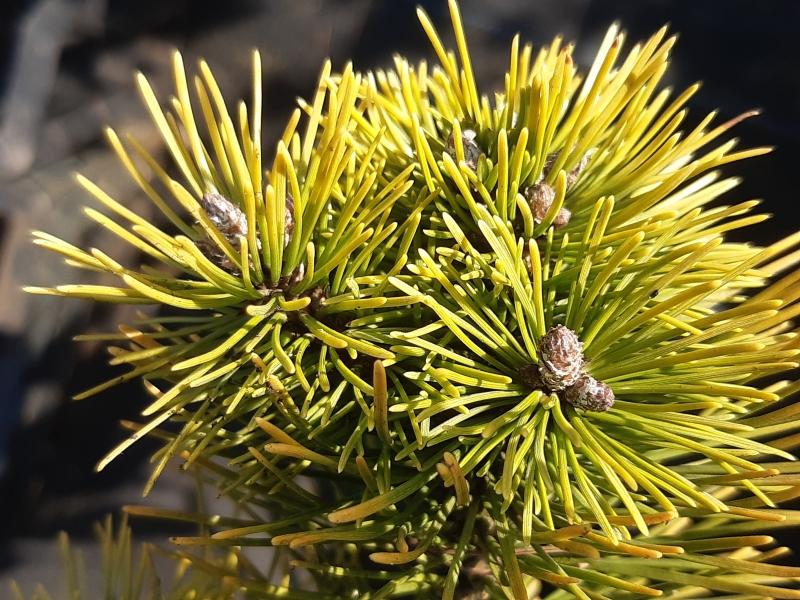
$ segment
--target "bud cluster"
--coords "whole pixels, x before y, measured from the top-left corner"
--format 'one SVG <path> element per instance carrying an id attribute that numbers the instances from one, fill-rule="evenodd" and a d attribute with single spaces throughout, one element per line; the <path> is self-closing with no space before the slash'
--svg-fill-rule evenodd
<path id="1" fill-rule="evenodd" d="M 525 189 L 524 194 L 529 204 L 534 220 L 538 224 L 543 222 L 555 199 L 555 189 L 544 180 L 548 175 L 559 154 L 555 153 L 547 157 L 541 176 L 535 184 Z M 575 184 L 581 172 L 585 169 L 589 159 L 588 154 L 583 156 L 579 162 L 566 176 L 566 184 L 567 190 Z M 566 225 L 571 217 L 571 211 L 562 206 L 552 223 L 557 229 Z"/>
<path id="2" fill-rule="evenodd" d="M 573 331 L 562 325 L 557 325 L 547 331 L 540 341 L 538 352 L 539 365 L 526 365 L 520 371 L 520 375 L 524 383 L 532 387 L 542 387 L 552 392 L 561 392 L 562 399 L 579 409 L 598 412 L 604 412 L 610 409 L 614 402 L 614 394 L 610 387 L 585 372 L 585 363 L 581 341 Z"/>

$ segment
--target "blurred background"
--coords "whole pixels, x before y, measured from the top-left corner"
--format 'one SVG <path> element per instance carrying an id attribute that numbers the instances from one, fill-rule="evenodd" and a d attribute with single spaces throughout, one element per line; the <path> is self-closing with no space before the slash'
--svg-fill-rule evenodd
<path id="1" fill-rule="evenodd" d="M 0 515 L 0 581 L 13 576 L 29 591 L 36 580 L 58 586 L 57 554 L 52 540 L 59 529 L 67 530 L 92 559 L 91 523 L 124 504 L 139 502 L 151 448 L 141 442 L 100 475 L 93 472 L 94 463 L 123 436 L 118 420 L 136 417 L 142 394 L 138 381 L 81 402 L 69 401 L 72 395 L 112 376 L 102 345 L 70 341 L 76 333 L 110 331 L 132 317 L 132 310 L 22 294 L 19 287 L 91 280 L 31 245 L 29 231 L 40 228 L 83 246 L 117 244 L 81 214 L 88 197 L 73 181 L 72 172 L 80 171 L 127 205 L 148 215 L 148 203 L 129 180 L 102 140 L 104 124 L 133 133 L 149 151 L 165 156 L 133 85 L 133 72 L 142 70 L 163 99 L 171 90 L 170 49 L 179 47 L 188 66 L 201 56 L 208 60 L 230 102 L 249 97 L 250 49 L 261 49 L 265 84 L 265 146 L 271 147 L 299 97 L 311 96 L 322 61 L 330 55 L 336 69 L 352 58 L 358 70 L 389 65 L 394 51 L 419 59 L 432 55 L 415 17 L 414 6 L 422 4 L 448 40 L 449 26 L 445 0 L 226 0 L 1 0 L 0 5 Z M 797 181 L 800 159 L 800 2 L 791 0 L 462 0 L 461 6 L 479 83 L 485 91 L 501 87 L 511 37 L 517 32 L 538 47 L 559 33 L 578 43 L 576 58 L 586 68 L 607 26 L 617 19 L 629 33 L 629 41 L 640 41 L 666 22 L 680 37 L 666 81 L 679 89 L 701 79 L 705 83 L 692 102 L 688 127 L 718 107 L 721 121 L 758 106 L 765 113 L 736 127 L 743 146 L 775 145 L 772 155 L 732 165 L 726 171 L 742 175 L 745 183 L 728 194 L 733 201 L 761 198 L 774 219 L 749 230 L 743 237 L 767 243 L 800 228 Z M 193 486 L 175 473 L 166 473 L 150 501 L 156 505 L 189 505 Z M 143 537 L 158 535 L 157 524 L 139 523 Z"/>

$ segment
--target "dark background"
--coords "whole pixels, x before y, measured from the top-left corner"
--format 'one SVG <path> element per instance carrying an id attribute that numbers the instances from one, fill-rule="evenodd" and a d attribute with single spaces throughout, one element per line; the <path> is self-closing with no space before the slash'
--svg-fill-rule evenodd
<path id="1" fill-rule="evenodd" d="M 394 51 L 416 58 L 433 57 L 413 11 L 417 2 L 402 0 L 249 0 L 5 0 L 0 3 L 0 515 L 0 575 L 20 578 L 28 590 L 33 580 L 55 580 L 52 537 L 64 528 L 90 551 L 90 523 L 127 502 L 136 502 L 147 470 L 148 446 L 134 447 L 102 474 L 93 473 L 93 464 L 123 435 L 116 423 L 121 418 L 134 418 L 140 405 L 139 383 L 119 387 L 89 400 L 71 403 L 69 396 L 111 376 L 101 344 L 73 344 L 71 336 L 85 331 L 109 331 L 133 314 L 131 310 L 21 294 L 19 287 L 89 280 L 29 244 L 29 230 L 42 229 L 86 245 L 107 246 L 112 242 L 79 212 L 87 197 L 72 180 L 72 171 L 80 170 L 128 205 L 145 212 L 149 208 L 102 141 L 103 124 L 135 133 L 147 148 L 163 157 L 160 143 L 133 86 L 133 71 L 143 70 L 162 98 L 171 90 L 170 49 L 182 49 L 187 67 L 200 55 L 208 60 L 230 102 L 249 95 L 250 49 L 261 49 L 265 75 L 265 145 L 270 148 L 299 96 L 310 97 L 323 59 L 331 55 L 336 69 L 352 58 L 358 70 L 389 65 Z M 795 0 L 464 0 L 461 7 L 480 87 L 485 91 L 501 87 L 511 37 L 516 31 L 539 47 L 558 33 L 578 42 L 576 57 L 586 68 L 608 24 L 618 19 L 629 33 L 629 42 L 642 40 L 666 22 L 680 35 L 666 82 L 679 90 L 700 79 L 705 83 L 692 101 L 688 127 L 718 107 L 721 121 L 758 106 L 765 113 L 735 128 L 743 146 L 775 145 L 775 153 L 727 167 L 745 180 L 728 195 L 729 200 L 764 199 L 764 209 L 777 217 L 738 236 L 765 243 L 797 230 L 800 223 L 797 194 L 800 154 L 800 3 Z M 168 473 L 151 502 L 159 504 L 186 504 L 192 492 L 183 480 Z M 422 2 L 446 39 L 451 40 L 445 0 Z"/>

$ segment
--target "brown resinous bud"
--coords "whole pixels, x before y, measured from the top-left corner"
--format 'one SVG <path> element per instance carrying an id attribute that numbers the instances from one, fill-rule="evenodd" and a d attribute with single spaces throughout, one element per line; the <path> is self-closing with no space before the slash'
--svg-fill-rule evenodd
<path id="1" fill-rule="evenodd" d="M 564 399 L 576 408 L 587 411 L 602 412 L 608 411 L 614 404 L 615 397 L 613 392 L 607 384 L 597 380 L 588 374 L 583 374 L 575 383 L 564 391 Z"/>
<path id="2" fill-rule="evenodd" d="M 240 243 L 239 238 L 248 236 L 248 226 L 246 217 L 241 209 L 225 197 L 215 192 L 210 192 L 203 195 L 199 203 L 211 222 L 237 251 Z M 239 271 L 237 267 L 214 241 L 206 239 L 195 242 L 199 250 L 213 263 L 231 274 L 238 275 Z"/>
<path id="3" fill-rule="evenodd" d="M 212 223 L 236 249 L 239 245 L 239 238 L 248 236 L 248 224 L 244 212 L 232 202 L 218 193 L 211 192 L 203 195 L 199 204 Z"/>
<path id="4" fill-rule="evenodd" d="M 535 224 L 539 224 L 543 222 L 555 199 L 555 189 L 543 180 L 527 188 L 524 193 L 530 207 Z M 558 229 L 566 225 L 569 221 L 571 217 L 571 211 L 563 207 L 559 210 L 552 224 Z"/>
<path id="5" fill-rule="evenodd" d="M 582 352 L 582 344 L 575 333 L 564 325 L 557 325 L 552 328 L 541 338 L 538 351 L 539 365 L 539 375 L 544 385 L 552 391 L 558 391 L 574 384 L 583 373 L 584 365 L 584 360 Z"/>
<path id="6" fill-rule="evenodd" d="M 534 220 L 538 224 L 544 221 L 546 215 L 555 200 L 555 189 L 545 181 L 560 153 L 554 153 L 547 156 L 541 176 L 535 184 L 525 189 L 524 194 L 529 204 Z M 588 153 L 583 156 L 579 162 L 566 176 L 566 188 L 568 189 L 575 184 L 580 174 L 585 168 L 589 159 Z M 561 207 L 552 224 L 557 228 L 564 227 L 569 221 L 572 213 L 567 208 Z"/>
<path id="7" fill-rule="evenodd" d="M 227 198 L 215 192 L 210 192 L 203 195 L 199 202 L 202 209 L 212 223 L 235 249 L 239 248 L 240 243 L 239 238 L 247 236 L 249 231 L 246 217 L 243 211 Z M 236 271 L 236 267 L 221 250 L 212 241 L 202 240 L 196 243 L 203 254 L 213 262 L 222 268 L 232 273 Z M 294 213 L 294 201 L 291 195 L 287 193 L 285 202 L 284 221 L 284 248 L 288 247 L 293 233 L 295 224 Z M 256 242 L 259 251 L 261 248 L 261 241 L 257 237 Z"/>
<path id="8" fill-rule="evenodd" d="M 212 223 L 234 247 L 239 247 L 239 237 L 248 236 L 248 224 L 244 212 L 232 202 L 218 193 L 211 192 L 205 194 L 200 201 L 200 205 Z M 294 201 L 291 195 L 287 193 L 285 201 L 284 218 L 284 248 L 288 246 L 293 233 L 295 224 L 294 213 Z M 256 242 L 260 245 L 260 240 Z"/>

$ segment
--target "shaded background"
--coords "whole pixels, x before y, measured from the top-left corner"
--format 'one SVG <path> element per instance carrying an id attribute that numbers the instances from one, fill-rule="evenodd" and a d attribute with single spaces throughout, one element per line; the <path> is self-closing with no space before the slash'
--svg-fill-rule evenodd
<path id="1" fill-rule="evenodd" d="M 5 0 L 0 3 L 0 515 L 0 579 L 13 575 L 29 590 L 32 581 L 57 581 L 54 533 L 64 528 L 91 552 L 91 522 L 127 503 L 137 502 L 147 471 L 148 444 L 137 445 L 102 474 L 93 473 L 93 464 L 123 435 L 116 421 L 135 417 L 142 397 L 139 383 L 122 386 L 88 400 L 70 403 L 69 396 L 111 376 L 102 345 L 72 343 L 71 336 L 85 331 L 108 331 L 133 316 L 133 310 L 21 294 L 19 285 L 87 281 L 91 279 L 30 245 L 29 230 L 42 229 L 83 245 L 108 246 L 116 241 L 85 219 L 79 209 L 89 200 L 71 178 L 78 169 L 123 202 L 147 215 L 149 207 L 102 141 L 103 124 L 134 133 L 149 151 L 165 156 L 133 86 L 133 71 L 143 70 L 163 99 L 171 90 L 170 49 L 182 49 L 187 66 L 203 55 L 212 66 L 229 103 L 249 95 L 250 49 L 262 50 L 265 85 L 265 146 L 271 147 L 299 96 L 310 97 L 323 59 L 330 55 L 337 69 L 351 58 L 359 70 L 389 65 L 394 51 L 416 58 L 432 56 L 413 11 L 417 2 L 402 0 L 227 0 Z M 722 121 L 757 106 L 765 113 L 735 128 L 743 146 L 776 145 L 773 155 L 735 164 L 726 171 L 744 176 L 744 183 L 728 195 L 729 200 L 763 199 L 765 210 L 778 218 L 748 230 L 743 237 L 768 243 L 800 227 L 796 180 L 800 153 L 800 3 L 795 0 L 463 0 L 461 5 L 478 79 L 484 91 L 501 87 L 511 37 L 516 31 L 539 47 L 558 33 L 579 43 L 575 58 L 586 68 L 608 24 L 619 19 L 634 42 L 643 39 L 667 21 L 680 36 L 666 82 L 680 89 L 700 79 L 706 82 L 692 101 L 687 128 L 718 106 Z M 192 485 L 168 472 L 150 500 L 156 505 L 187 505 Z M 447 40 L 450 34 L 445 0 L 421 2 Z M 142 523 L 136 528 L 146 536 L 160 534 L 157 524 Z"/>

